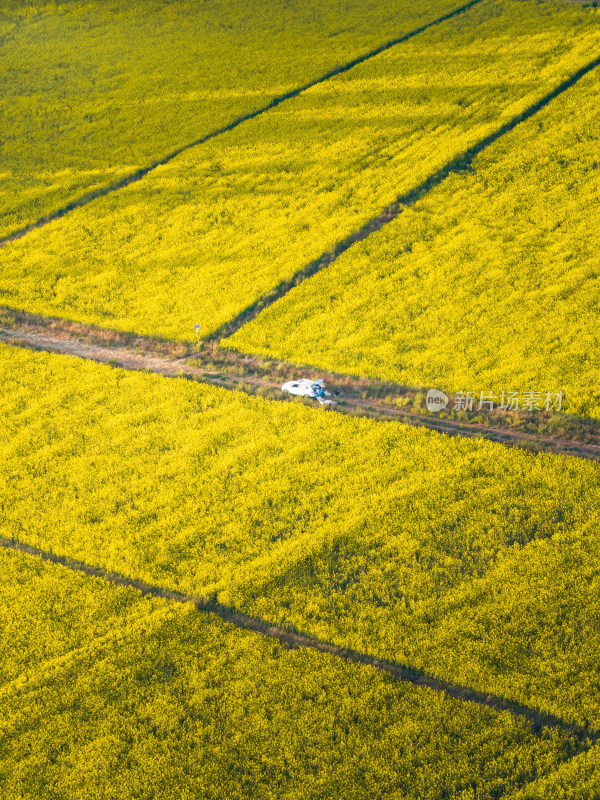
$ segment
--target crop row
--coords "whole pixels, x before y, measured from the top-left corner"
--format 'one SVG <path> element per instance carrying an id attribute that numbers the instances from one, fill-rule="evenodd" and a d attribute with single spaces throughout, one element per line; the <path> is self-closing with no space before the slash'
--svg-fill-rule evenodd
<path id="1" fill-rule="evenodd" d="M 489 0 L 450 20 L 341 74 L 198 148 L 190 149 L 134 184 L 99 199 L 1 249 L 0 301 L 5 305 L 136 332 L 185 339 L 194 338 L 193 324 L 201 324 L 201 334 L 210 333 L 302 268 L 462 152 L 516 116 L 587 62 L 600 40 L 599 16 L 577 9 L 511 1 Z"/>
<path id="2" fill-rule="evenodd" d="M 475 398 L 495 396 L 497 405 L 514 390 L 536 391 L 543 401 L 544 391 L 565 392 L 564 410 L 600 418 L 600 374 L 591 355 L 600 349 L 597 321 L 600 301 L 600 280 L 597 268 L 598 231 L 593 211 L 600 199 L 597 117 L 600 94 L 597 69 L 480 155 L 466 174 L 454 175 L 380 231 L 349 250 L 331 266 L 290 293 L 231 338 L 231 346 L 343 372 L 382 378 L 414 386 L 433 386 L 446 391 L 470 391 Z"/>
<path id="3" fill-rule="evenodd" d="M 206 386 L 2 346 L 0 353 L 3 378 L 0 408 L 4 421 L 0 437 L 0 534 L 158 585 L 197 595 L 216 595 L 220 601 L 334 642 L 426 670 L 440 677 L 512 698 L 597 731 L 600 702 L 597 660 L 597 536 L 600 483 L 599 465 L 575 459 L 535 455 L 483 441 L 452 439 L 425 430 L 340 416 L 300 406 L 269 402 Z M 558 569 L 556 584 L 541 594 L 538 587 Z"/>

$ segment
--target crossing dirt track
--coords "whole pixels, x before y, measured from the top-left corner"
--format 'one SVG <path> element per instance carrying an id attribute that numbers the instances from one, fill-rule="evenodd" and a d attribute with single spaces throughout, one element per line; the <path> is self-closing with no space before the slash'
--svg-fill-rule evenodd
<path id="1" fill-rule="evenodd" d="M 195 365 L 188 364 L 189 357 L 168 358 L 157 355 L 141 354 L 124 347 L 104 347 L 76 339 L 66 338 L 25 330 L 0 328 L 0 342 L 56 353 L 61 353 L 130 370 L 154 372 L 165 377 L 176 378 L 184 377 L 228 389 L 250 392 L 269 390 L 269 397 L 285 402 L 289 400 L 280 390 L 281 382 L 246 374 L 239 375 L 232 371 L 215 373 L 214 367 L 196 366 L 199 354 L 191 358 Z M 337 375 L 340 387 L 337 403 L 332 412 L 371 417 L 424 427 L 451 436 L 481 438 L 511 446 L 600 461 L 600 446 L 556 437 L 546 437 L 517 430 L 436 417 L 408 411 L 375 399 L 352 396 L 348 389 L 352 386 L 352 377 Z M 298 370 L 291 363 L 288 367 L 291 376 Z M 236 359 L 235 353 L 231 359 L 234 367 L 237 359 L 241 365 L 244 358 Z M 336 382 L 327 385 L 336 391 Z"/>

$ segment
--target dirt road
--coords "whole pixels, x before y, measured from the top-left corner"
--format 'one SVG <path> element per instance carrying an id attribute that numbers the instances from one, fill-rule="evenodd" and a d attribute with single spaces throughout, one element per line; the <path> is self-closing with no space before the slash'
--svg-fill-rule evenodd
<path id="1" fill-rule="evenodd" d="M 49 352 L 66 354 L 130 370 L 152 372 L 167 377 L 181 377 L 229 389 L 261 394 L 282 402 L 295 402 L 280 391 L 280 381 L 250 374 L 239 375 L 234 372 L 215 372 L 215 368 L 188 364 L 188 357 L 173 358 L 151 353 L 141 354 L 127 347 L 101 346 L 77 339 L 24 329 L 0 329 L 0 342 Z M 518 430 L 497 426 L 458 421 L 414 412 L 370 398 L 366 399 L 352 395 L 341 385 L 336 396 L 337 405 L 330 410 L 321 409 L 322 414 L 334 412 L 400 422 L 429 429 L 452 436 L 482 438 L 509 446 L 600 461 L 600 445 L 570 441 L 563 438 L 544 437 Z M 336 390 L 335 384 L 328 384 L 329 390 Z"/>

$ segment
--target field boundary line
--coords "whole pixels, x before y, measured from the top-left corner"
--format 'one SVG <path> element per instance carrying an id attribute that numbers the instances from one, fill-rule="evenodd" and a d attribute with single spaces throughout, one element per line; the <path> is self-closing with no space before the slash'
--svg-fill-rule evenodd
<path id="1" fill-rule="evenodd" d="M 297 88 L 276 97 L 260 108 L 247 113 L 195 140 L 177 148 L 162 158 L 123 177 L 104 187 L 89 191 L 53 212 L 0 238 L 0 247 L 21 238 L 33 230 L 44 226 L 76 209 L 84 206 L 101 197 L 105 196 L 140 180 L 158 167 L 165 165 L 184 152 L 202 144 L 218 136 L 233 130 L 241 124 L 264 114 L 286 101 L 294 98 L 311 88 L 347 71 L 404 42 L 435 26 L 463 13 L 484 0 L 470 0 L 467 3 L 438 18 L 389 41 L 346 63 L 330 70 L 321 76 Z"/>
<path id="2" fill-rule="evenodd" d="M 259 392 L 274 392 L 267 397 L 276 402 L 295 402 L 281 391 L 279 382 L 251 375 L 219 372 L 212 368 L 192 366 L 186 363 L 186 358 L 168 358 L 158 355 L 142 355 L 126 348 L 101 346 L 67 338 L 59 338 L 23 330 L 9 330 L 0 328 L 0 343 L 27 349 L 71 356 L 131 371 L 150 372 L 166 378 L 184 378 L 234 391 L 241 391 L 250 396 Z M 321 412 L 362 416 L 384 421 L 394 421 L 415 427 L 421 427 L 450 436 L 485 439 L 506 446 L 516 446 L 530 451 L 540 451 L 553 455 L 562 455 L 591 460 L 600 461 L 600 444 L 590 444 L 553 437 L 542 436 L 517 429 L 437 417 L 410 411 L 372 398 L 343 397 L 337 405 Z"/>
<path id="3" fill-rule="evenodd" d="M 436 188 L 450 175 L 463 172 L 469 168 L 476 157 L 484 150 L 519 125 L 532 117 L 557 97 L 572 87 L 582 78 L 600 65 L 600 56 L 580 68 L 580 69 L 522 112 L 454 158 L 419 185 L 398 198 L 381 212 L 355 231 L 328 249 L 318 258 L 299 270 L 290 278 L 281 282 L 278 286 L 249 305 L 228 322 L 222 325 L 206 337 L 204 341 L 219 341 L 232 336 L 244 326 L 253 320 L 263 311 L 281 299 L 293 289 L 334 262 L 353 245 L 362 241 L 399 216 L 405 208 L 412 206 L 424 196 Z"/>
<path id="4" fill-rule="evenodd" d="M 576 725 L 565 722 L 559 718 L 503 698 L 429 676 L 422 670 L 399 665 L 356 651 L 319 640 L 301 632 L 289 630 L 223 605 L 214 599 L 198 597 L 151 584 L 59 555 L 19 541 L 0 536 L 0 547 L 32 556 L 105 581 L 115 585 L 135 589 L 143 595 L 156 597 L 180 603 L 191 603 L 200 611 L 216 616 L 238 628 L 262 634 L 266 637 L 276 639 L 288 647 L 311 649 L 353 663 L 371 667 L 388 674 L 394 679 L 443 693 L 463 702 L 471 702 L 498 712 L 506 712 L 525 719 L 531 724 L 533 732 L 540 733 L 544 727 L 553 728 L 575 738 L 586 750 L 600 739 L 600 732 L 593 732 Z"/>

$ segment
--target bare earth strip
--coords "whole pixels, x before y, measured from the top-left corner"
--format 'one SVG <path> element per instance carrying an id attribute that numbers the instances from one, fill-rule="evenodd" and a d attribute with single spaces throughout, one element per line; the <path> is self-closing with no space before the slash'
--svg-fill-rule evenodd
<path id="1" fill-rule="evenodd" d="M 208 366 L 194 366 L 187 363 L 188 354 L 177 358 L 152 353 L 144 355 L 122 346 L 102 346 L 72 338 L 55 336 L 26 329 L 0 329 L 0 342 L 16 346 L 75 356 L 84 359 L 108 364 L 128 370 L 152 372 L 167 377 L 183 377 L 228 389 L 262 394 L 283 402 L 290 402 L 289 397 L 281 393 L 280 382 L 272 378 L 232 372 L 215 372 L 215 367 L 208 365 L 208 355 L 201 354 Z M 545 437 L 519 430 L 431 416 L 409 411 L 376 399 L 343 394 L 344 387 L 351 383 L 348 376 L 339 375 L 338 405 L 329 408 L 338 412 L 386 420 L 393 420 L 412 425 L 425 427 L 447 435 L 471 438 L 484 438 L 494 442 L 527 449 L 600 461 L 600 444 L 588 444 L 556 437 Z M 242 365 L 243 356 L 236 358 Z M 329 384 L 331 389 L 335 389 L 335 384 Z M 289 370 L 295 370 L 292 364 Z"/>
<path id="2" fill-rule="evenodd" d="M 184 152 L 234 129 L 243 123 L 264 114 L 287 100 L 293 99 L 312 87 L 325 82 L 333 77 L 348 71 L 354 67 L 371 59 L 383 52 L 416 36 L 421 33 L 462 13 L 481 2 L 483 0 L 469 0 L 471 1 L 438 18 L 393 40 L 389 41 L 341 66 L 302 86 L 275 98 L 266 105 L 234 120 L 228 124 L 210 132 L 204 136 L 173 151 L 164 157 L 102 188 L 88 192 L 52 213 L 43 217 L 35 222 L 23 227 L 0 239 L 0 246 L 21 238 L 34 229 L 39 228 L 63 216 L 73 210 L 88 204 L 94 200 L 125 187 L 140 180 L 155 169 L 168 163 Z"/>
<path id="3" fill-rule="evenodd" d="M 432 678 L 421 671 L 381 660 L 349 649 L 345 649 L 310 637 L 305 634 L 280 628 L 266 621 L 248 616 L 232 608 L 226 607 L 210 598 L 200 598 L 155 586 L 115 573 L 109 573 L 101 569 L 13 540 L 0 537 L 0 547 L 13 550 L 57 564 L 92 577 L 98 577 L 115 585 L 134 588 L 143 594 L 182 603 L 193 603 L 198 610 L 215 615 L 238 628 L 249 630 L 276 639 L 291 648 L 310 648 L 358 664 L 369 666 L 387 673 L 394 679 L 409 682 L 420 687 L 442 692 L 461 701 L 472 702 L 500 712 L 507 712 L 524 718 L 531 724 L 534 732 L 539 732 L 544 728 L 553 728 L 577 739 L 581 747 L 581 752 L 590 748 L 600 739 L 600 733 L 591 732 L 579 727 L 570 725 L 555 717 L 493 695 L 489 695 L 464 687 Z"/>

